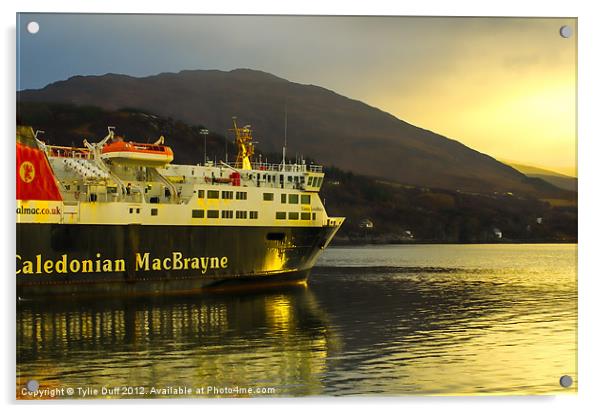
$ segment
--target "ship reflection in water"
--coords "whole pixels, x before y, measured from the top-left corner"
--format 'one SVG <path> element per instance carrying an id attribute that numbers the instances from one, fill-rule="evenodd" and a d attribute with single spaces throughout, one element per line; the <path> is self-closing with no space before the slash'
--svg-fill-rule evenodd
<path id="1" fill-rule="evenodd" d="M 537 394 L 575 391 L 577 387 L 576 354 L 577 287 L 575 245 L 501 245 L 493 246 L 403 246 L 329 249 L 313 272 L 309 285 L 250 292 L 176 297 L 123 299 L 52 303 L 20 302 L 17 313 L 17 388 L 30 379 L 39 380 L 42 389 L 65 386 L 98 388 L 119 386 L 170 387 L 262 387 L 275 389 L 269 396 L 336 395 L 467 394 Z M 558 385 L 559 376 L 569 374 L 576 382 L 567 390 Z"/>

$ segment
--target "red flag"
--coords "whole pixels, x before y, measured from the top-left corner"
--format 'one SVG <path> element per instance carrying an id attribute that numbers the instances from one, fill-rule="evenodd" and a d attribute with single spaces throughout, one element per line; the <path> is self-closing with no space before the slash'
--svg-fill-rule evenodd
<path id="1" fill-rule="evenodd" d="M 16 146 L 16 197 L 20 200 L 51 200 L 58 201 L 62 200 L 54 175 L 44 152 L 40 150 L 34 140 L 18 134 Z"/>

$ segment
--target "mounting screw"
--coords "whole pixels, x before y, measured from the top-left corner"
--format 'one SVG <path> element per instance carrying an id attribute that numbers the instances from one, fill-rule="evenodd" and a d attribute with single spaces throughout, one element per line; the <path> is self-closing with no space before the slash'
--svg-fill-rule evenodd
<path id="1" fill-rule="evenodd" d="M 28 391 L 33 392 L 37 391 L 39 387 L 39 383 L 37 380 L 31 379 L 33 380 L 29 380 L 26 384 L 26 387 Z"/>
<path id="2" fill-rule="evenodd" d="M 39 30 L 40 28 L 39 23 L 35 22 L 37 21 L 32 21 L 27 24 L 27 31 L 31 34 L 36 34 Z"/>
<path id="3" fill-rule="evenodd" d="M 571 386 L 573 382 L 573 380 L 571 376 L 567 375 L 562 375 L 564 376 L 561 376 L 559 381 L 561 386 L 565 388 L 567 388 Z"/>
<path id="4" fill-rule="evenodd" d="M 570 26 L 566 25 L 562 26 L 561 25 L 559 32 L 562 38 L 569 38 L 572 34 L 572 29 Z"/>

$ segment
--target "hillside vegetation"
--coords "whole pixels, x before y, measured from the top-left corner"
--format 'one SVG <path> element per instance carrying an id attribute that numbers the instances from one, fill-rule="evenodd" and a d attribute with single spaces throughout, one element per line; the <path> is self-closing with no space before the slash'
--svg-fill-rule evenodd
<path id="1" fill-rule="evenodd" d="M 332 166 L 325 168 L 326 179 L 320 194 L 330 215 L 348 217 L 336 239 L 336 243 L 447 242 L 577 242 L 577 207 L 575 202 L 554 205 L 533 196 L 502 192 L 486 194 L 401 184 L 358 174 Z M 21 103 L 18 107 L 18 122 L 46 131 L 40 138 L 51 144 L 77 146 L 85 138 L 96 142 L 106 135 L 108 125 L 116 126 L 118 134 L 135 141 L 150 142 L 163 134 L 166 138 L 166 143 L 174 149 L 176 163 L 197 164 L 203 157 L 203 139 L 198 132 L 204 125 L 190 125 L 174 119 L 157 116 L 135 109 L 108 111 L 96 107 L 41 103 Z M 235 158 L 235 149 L 230 137 L 212 133 L 207 138 L 207 152 L 210 159 L 225 160 L 227 151 L 230 161 Z M 261 156 L 276 160 L 282 155 L 263 152 Z M 360 228 L 363 220 L 371 220 L 373 229 Z"/>

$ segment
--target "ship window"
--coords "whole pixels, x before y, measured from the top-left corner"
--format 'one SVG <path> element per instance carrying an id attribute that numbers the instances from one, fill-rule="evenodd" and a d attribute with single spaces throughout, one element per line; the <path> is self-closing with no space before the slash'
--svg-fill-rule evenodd
<path id="1" fill-rule="evenodd" d="M 140 212 L 140 208 L 137 208 L 136 211 L 137 214 L 141 213 Z"/>
<path id="2" fill-rule="evenodd" d="M 298 220 L 299 218 L 299 213 L 297 212 L 289 212 L 288 217 L 291 220 Z"/>
<path id="3" fill-rule="evenodd" d="M 217 210 L 208 210 L 207 213 L 207 218 L 219 218 L 219 211 Z"/>
<path id="4" fill-rule="evenodd" d="M 281 194 L 281 203 L 284 203 L 282 204 L 286 203 L 286 194 Z"/>
<path id="5" fill-rule="evenodd" d="M 312 215 L 308 212 L 302 212 L 301 215 L 301 220 L 310 220 L 311 216 Z"/>
<path id="6" fill-rule="evenodd" d="M 233 218 L 233 211 L 231 210 L 222 210 L 221 213 L 221 217 L 225 219 L 229 219 Z"/>
<path id="7" fill-rule="evenodd" d="M 68 190 L 70 190 L 70 185 L 65 185 L 65 189 Z"/>
<path id="8" fill-rule="evenodd" d="M 129 213 L 132 214 L 133 212 L 133 208 L 129 208 Z"/>
<path id="9" fill-rule="evenodd" d="M 289 181 L 287 182 L 292 182 L 292 176 L 289 175 L 287 179 Z"/>
<path id="10" fill-rule="evenodd" d="M 316 213 L 314 213 L 316 212 L 312 213 L 312 220 L 316 220 Z"/>
<path id="11" fill-rule="evenodd" d="M 218 199 L 219 197 L 219 191 L 215 190 L 208 190 L 207 193 L 207 198 L 210 199 Z"/>
<path id="12" fill-rule="evenodd" d="M 310 204 L 310 195 L 301 195 L 301 204 Z"/>
<path id="13" fill-rule="evenodd" d="M 281 220 L 282 220 L 286 219 L 286 212 L 276 212 L 276 219 Z"/>
<path id="14" fill-rule="evenodd" d="M 323 177 L 321 177 L 317 179 L 318 182 L 316 184 L 317 187 L 320 187 L 321 186 L 323 181 Z"/>
<path id="15" fill-rule="evenodd" d="M 156 208 L 151 208 L 151 216 L 157 216 L 158 214 L 158 209 Z"/>
<path id="16" fill-rule="evenodd" d="M 274 194 L 272 193 L 264 193 L 263 196 L 263 200 L 266 201 L 273 201 L 274 197 Z"/>
<path id="17" fill-rule="evenodd" d="M 283 233 L 267 233 L 266 235 L 266 239 L 269 241 L 283 241 L 285 238 L 285 234 Z"/>
<path id="18" fill-rule="evenodd" d="M 236 192 L 236 199 L 239 200 L 246 200 L 247 198 L 247 192 Z"/>
<path id="19" fill-rule="evenodd" d="M 247 211 L 236 211 L 236 218 L 239 219 L 246 219 L 247 217 Z"/>
<path id="20" fill-rule="evenodd" d="M 204 210 L 197 209 L 193 209 L 192 212 L 192 218 L 204 218 Z"/>
<path id="21" fill-rule="evenodd" d="M 204 198 L 205 195 L 204 190 L 198 190 L 198 197 L 199 199 Z"/>
<path id="22" fill-rule="evenodd" d="M 233 199 L 233 192 L 231 191 L 222 191 L 222 199 Z"/>
<path id="23" fill-rule="evenodd" d="M 250 211 L 250 219 L 258 219 L 258 211 Z"/>
<path id="24" fill-rule="evenodd" d="M 298 194 L 289 194 L 288 201 L 291 204 L 298 204 L 299 202 L 299 198 Z"/>

